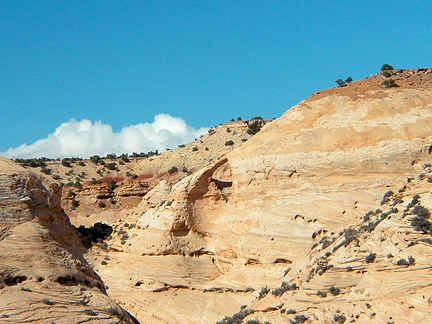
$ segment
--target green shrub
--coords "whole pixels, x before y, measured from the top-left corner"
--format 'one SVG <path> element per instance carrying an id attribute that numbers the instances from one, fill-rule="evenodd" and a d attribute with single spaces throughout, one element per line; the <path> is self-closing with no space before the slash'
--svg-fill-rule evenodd
<path id="1" fill-rule="evenodd" d="M 69 159 L 65 158 L 61 160 L 61 164 L 66 167 L 72 167 L 69 161 Z"/>
<path id="2" fill-rule="evenodd" d="M 198 147 L 196 146 L 195 145 L 192 149 L 193 152 L 198 151 Z"/>
<path id="3" fill-rule="evenodd" d="M 247 133 L 251 135 L 254 135 L 259 132 L 261 128 L 258 122 L 256 121 L 248 125 Z"/>
<path id="4" fill-rule="evenodd" d="M 339 87 L 343 87 L 346 86 L 345 80 L 344 82 L 342 79 L 337 79 L 335 82 L 337 83 Z"/>
<path id="5" fill-rule="evenodd" d="M 309 318 L 304 315 L 297 315 L 294 317 L 294 321 L 291 320 L 291 324 L 301 324 L 305 322 L 305 321 Z"/>
<path id="6" fill-rule="evenodd" d="M 75 208 L 79 206 L 79 202 L 75 199 L 72 199 L 71 204 L 71 206 Z"/>
<path id="7" fill-rule="evenodd" d="M 365 259 L 366 263 L 374 263 L 376 259 L 376 253 L 371 253 L 367 255 Z"/>
<path id="8" fill-rule="evenodd" d="M 265 297 L 270 291 L 271 290 L 267 287 L 262 287 L 261 291 L 259 293 L 258 299 L 261 299 Z"/>
<path id="9" fill-rule="evenodd" d="M 329 288 L 329 292 L 334 296 L 336 296 L 340 294 L 340 288 L 339 288 L 332 286 L 333 287 Z"/>
<path id="10" fill-rule="evenodd" d="M 393 66 L 392 66 L 388 64 L 384 64 L 381 68 L 381 71 L 385 71 L 394 70 Z"/>
<path id="11" fill-rule="evenodd" d="M 90 161 L 96 164 L 98 164 L 101 159 L 99 155 L 94 155 L 90 157 Z"/>
<path id="12" fill-rule="evenodd" d="M 225 146 L 230 146 L 234 145 L 234 142 L 231 140 L 229 140 L 225 142 Z"/>
<path id="13" fill-rule="evenodd" d="M 112 170 L 116 170 L 117 168 L 117 164 L 114 162 L 109 162 L 111 163 L 106 163 L 105 166 L 107 169 Z"/>
<path id="14" fill-rule="evenodd" d="M 383 71 L 383 73 L 382 73 L 384 77 L 390 77 L 391 75 L 392 74 L 387 71 Z"/>
<path id="15" fill-rule="evenodd" d="M 106 205 L 103 201 L 99 201 L 98 204 L 99 207 L 102 208 L 106 207 Z"/>
<path id="16" fill-rule="evenodd" d="M 280 288 L 275 288 L 277 289 L 272 290 L 272 294 L 277 297 L 279 297 L 287 291 L 294 290 L 300 289 L 299 288 L 296 283 L 294 283 L 290 285 L 288 283 L 284 282 L 283 282 Z"/>
<path id="17" fill-rule="evenodd" d="M 89 309 L 86 309 L 82 312 L 84 312 L 84 314 L 91 316 L 95 316 L 97 315 L 93 310 Z"/>
<path id="18" fill-rule="evenodd" d="M 327 293 L 324 291 L 322 291 L 318 290 L 317 292 L 317 296 L 322 297 L 320 298 L 324 298 L 327 297 Z"/>
<path id="19" fill-rule="evenodd" d="M 334 317 L 334 321 L 337 323 L 343 324 L 344 322 L 345 324 L 346 318 L 344 315 L 335 315 Z"/>
<path id="20" fill-rule="evenodd" d="M 394 79 L 387 79 L 385 80 L 384 80 L 382 84 L 386 86 L 386 88 L 398 87 L 398 85 L 396 84 Z"/>
<path id="21" fill-rule="evenodd" d="M 216 324 L 229 324 L 242 323 L 244 318 L 254 313 L 254 311 L 250 309 L 244 309 L 242 310 L 230 317 L 227 316 L 221 321 L 216 322 Z"/>
<path id="22" fill-rule="evenodd" d="M 117 188 L 118 187 L 117 183 L 114 179 L 110 179 L 107 184 L 108 184 L 108 188 L 111 190 L 113 190 Z"/>
<path id="23" fill-rule="evenodd" d="M 172 167 L 168 170 L 169 175 L 170 174 L 172 174 L 178 171 L 178 168 L 176 166 L 174 166 Z"/>

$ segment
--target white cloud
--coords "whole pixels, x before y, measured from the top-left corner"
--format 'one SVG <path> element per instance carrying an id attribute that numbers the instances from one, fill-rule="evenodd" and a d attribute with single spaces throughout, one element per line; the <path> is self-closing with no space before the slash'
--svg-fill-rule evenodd
<path id="1" fill-rule="evenodd" d="M 79 122 L 72 118 L 69 122 L 62 123 L 53 133 L 49 134 L 47 138 L 39 140 L 30 145 L 24 144 L 16 148 L 11 148 L 5 152 L 0 152 L 0 156 L 11 158 L 30 158 L 45 157 L 52 158 L 75 157 L 87 158 L 93 155 L 98 155 L 102 156 L 111 153 L 119 154 L 123 153 L 142 152 L 147 152 L 156 150 L 163 151 L 169 148 L 174 148 L 181 144 L 190 142 L 207 132 L 208 128 L 201 128 L 197 130 L 189 125 L 181 118 L 177 117 L 173 117 L 168 114 L 160 114 L 155 116 L 153 123 L 142 123 L 124 128 L 118 133 L 113 132 L 111 125 L 104 124 L 100 121 L 92 122 L 88 120 L 84 119 Z"/>

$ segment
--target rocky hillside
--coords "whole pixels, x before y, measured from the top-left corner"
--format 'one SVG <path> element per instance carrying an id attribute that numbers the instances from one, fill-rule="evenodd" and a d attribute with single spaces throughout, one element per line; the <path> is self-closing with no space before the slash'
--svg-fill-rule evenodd
<path id="1" fill-rule="evenodd" d="M 104 323 L 137 323 L 131 316 L 107 296 L 105 287 L 101 279 L 92 269 L 83 256 L 86 250 L 79 234 L 70 223 L 66 214 L 62 211 L 60 203 L 60 188 L 55 184 L 51 184 L 6 159 L 0 158 L 0 306 L 0 323 L 81 323 L 85 322 Z"/>
<path id="2" fill-rule="evenodd" d="M 107 181 L 63 190 L 66 212 L 81 222 L 103 220 L 113 226 L 113 234 L 81 254 L 98 276 L 92 280 L 103 282 L 106 292 L 141 323 L 347 323 L 431 323 L 431 300 L 432 220 L 429 212 L 432 207 L 432 69 L 414 70 L 391 70 L 347 85 L 319 92 L 286 112 L 281 118 L 267 123 L 257 135 L 246 137 L 248 126 L 241 122 L 221 126 L 201 139 L 172 151 L 137 162 L 131 167 L 108 175 L 127 178 L 126 171 L 138 176 L 131 182 L 118 179 L 119 188 L 110 188 Z M 140 175 L 143 186 L 141 194 L 123 201 L 120 192 L 133 192 Z M 111 216 L 102 213 L 96 203 L 102 199 L 115 214 Z M 73 199 L 82 203 L 73 210 L 69 206 Z M 225 146 L 227 133 L 235 144 Z M 8 211 L 18 219 L 25 217 Z"/>
<path id="3" fill-rule="evenodd" d="M 116 155 L 111 153 L 104 157 L 94 156 L 89 160 L 74 158 L 59 160 L 40 159 L 22 160 L 18 159 L 17 162 L 43 177 L 54 180 L 63 187 L 62 206 L 75 226 L 83 225 L 90 226 L 99 221 L 114 222 L 120 218 L 122 210 L 136 207 L 147 193 L 162 180 L 167 180 L 170 184 L 174 184 L 194 172 L 219 159 L 224 155 L 239 147 L 257 133 L 267 121 L 259 117 L 249 120 L 238 120 L 210 128 L 208 134 L 192 142 L 181 145 L 175 150 L 169 150 L 163 153 L 153 152 Z"/>
<path id="4" fill-rule="evenodd" d="M 425 81 L 423 87 L 409 84 L 409 78 L 430 80 L 430 70 L 397 72 L 408 84 L 397 87 L 368 90 L 364 83 L 381 84 L 386 79 L 382 74 L 331 91 L 327 96 L 309 99 L 292 108 L 279 119 L 267 124 L 259 133 L 239 148 L 169 188 L 162 186 L 147 194 L 138 208 L 125 215 L 125 220 L 117 225 L 117 232 L 109 242 L 112 252 L 93 252 L 96 272 L 110 285 L 110 295 L 122 301 L 122 305 L 143 322 L 166 323 L 214 323 L 239 312 L 243 304 L 255 313 L 246 318 L 279 323 L 309 321 L 327 322 L 359 315 L 365 306 L 356 311 L 351 308 L 350 299 L 342 299 L 352 290 L 355 297 L 367 304 L 376 296 L 384 300 L 380 302 L 381 316 L 376 308 L 359 322 L 365 322 L 380 317 L 405 318 L 401 308 L 392 307 L 402 295 L 400 285 L 388 286 L 378 277 L 370 279 L 369 292 L 361 285 L 354 290 L 353 282 L 365 277 L 366 271 L 384 274 L 377 265 L 390 253 L 396 258 L 385 259 L 387 267 L 399 275 L 407 268 L 396 265 L 400 258 L 406 260 L 409 271 L 416 269 L 408 257 L 412 256 L 419 268 L 424 268 L 428 260 L 404 249 L 409 242 L 399 242 L 398 224 L 404 223 L 404 230 L 421 239 L 423 234 L 410 225 L 411 218 L 402 215 L 416 190 L 398 193 L 407 183 L 407 178 L 414 178 L 425 171 L 424 167 L 430 163 L 431 143 L 432 92 Z M 428 280 L 413 280 L 405 298 L 428 287 Z M 349 245 L 333 250 L 345 237 L 345 232 L 351 227 L 357 232 Z M 264 288 L 294 290 L 287 294 L 268 294 Z M 364 215 L 370 212 L 370 228 L 360 230 Z M 396 237 L 391 233 L 379 234 L 388 223 L 395 227 Z M 380 205 L 383 195 L 393 190 L 390 201 Z M 376 252 L 376 263 L 368 264 L 365 257 Z M 412 304 L 420 310 L 417 318 L 430 316 L 422 307 Z M 383 248 L 384 242 L 400 247 L 391 251 Z M 430 249 L 426 242 L 420 241 L 414 248 Z M 332 286 L 342 291 L 333 296 L 330 291 Z M 327 300 L 317 295 L 318 290 L 327 294 Z M 358 93 L 355 97 L 349 95 L 349 88 Z M 101 265 L 102 258 L 109 258 L 108 264 Z M 409 182 L 416 188 L 423 185 Z M 311 275 L 312 270 L 322 275 Z M 344 268 L 354 268 L 352 273 Z M 337 299 L 342 302 L 332 304 Z M 162 304 L 168 307 L 155 307 Z"/>

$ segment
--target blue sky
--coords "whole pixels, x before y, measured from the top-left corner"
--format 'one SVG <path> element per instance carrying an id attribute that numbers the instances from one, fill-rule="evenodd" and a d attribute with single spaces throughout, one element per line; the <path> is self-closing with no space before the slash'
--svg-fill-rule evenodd
<path id="1" fill-rule="evenodd" d="M 335 86 L 335 79 L 350 77 L 357 80 L 377 73 L 384 62 L 398 68 L 430 67 L 432 55 L 432 28 L 428 16 L 432 8 L 430 1 L 393 1 L 389 2 L 353 1 L 147 1 L 49 1 L 8 1 L 0 0 L 0 106 L 2 117 L 0 121 L 0 151 L 45 138 L 69 119 L 99 121 L 112 126 L 113 132 L 120 132 L 123 128 L 140 123 L 152 123 L 155 115 L 163 113 L 182 118 L 193 128 L 214 126 L 240 116 L 244 119 L 259 116 L 266 118 L 280 117 L 286 110 L 317 91 Z"/>

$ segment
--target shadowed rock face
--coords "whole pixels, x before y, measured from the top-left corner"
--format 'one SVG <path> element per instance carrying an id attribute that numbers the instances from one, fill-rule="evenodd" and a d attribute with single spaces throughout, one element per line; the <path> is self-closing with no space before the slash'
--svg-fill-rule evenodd
<path id="1" fill-rule="evenodd" d="M 129 238 L 126 244 L 112 243 L 118 253 L 110 254 L 111 262 L 105 267 L 94 264 L 98 273 L 110 287 L 110 294 L 122 300 L 124 307 L 144 322 L 159 319 L 168 323 L 213 323 L 239 311 L 241 305 L 246 304 L 261 312 L 251 315 L 277 323 L 284 323 L 294 319 L 293 315 L 279 316 L 279 308 L 295 308 L 300 313 L 317 306 L 317 311 L 305 313 L 310 319 L 320 322 L 333 321 L 338 305 L 348 312 L 350 299 L 341 299 L 340 304 L 307 297 L 311 292 L 315 297 L 318 289 L 326 291 L 334 285 L 347 288 L 353 282 L 367 284 L 358 277 L 345 283 L 336 280 L 340 275 L 335 264 L 321 258 L 343 239 L 343 230 L 361 223 L 365 213 L 379 208 L 382 197 L 389 190 L 396 192 L 407 184 L 407 178 L 419 175 L 430 160 L 432 137 L 432 93 L 427 82 L 421 87 L 401 87 L 397 89 L 356 90 L 355 96 L 333 94 L 305 101 L 287 111 L 281 118 L 268 124 L 249 141 L 217 162 L 206 167 L 174 185 L 169 193 L 149 192 L 150 197 L 164 197 L 157 201 L 144 197 L 144 202 L 129 221 L 137 220 L 138 227 L 128 231 Z M 383 256 L 377 236 L 359 240 L 360 247 L 348 246 L 336 250 L 339 267 L 350 258 L 365 260 L 364 250 Z M 295 281 L 300 288 L 281 296 L 271 294 L 257 305 L 254 301 L 263 287 L 281 288 L 282 281 Z M 357 298 L 364 302 L 371 296 L 385 299 L 385 294 L 369 292 Z M 397 233 L 391 244 L 407 248 Z M 397 302 L 395 298 L 379 304 L 382 309 Z M 408 222 L 399 212 L 400 221 L 391 231 Z M 162 303 L 170 303 L 171 307 L 165 310 L 154 306 Z M 381 289 L 377 283 L 381 280 L 377 277 L 370 289 Z M 428 283 L 421 280 L 413 285 L 418 289 Z M 395 198 L 411 200 L 411 192 Z M 400 308 L 394 308 L 393 319 L 400 315 Z M 385 204 L 382 212 L 390 211 L 393 207 Z M 344 93 L 351 87 L 360 87 L 354 83 L 343 89 Z M 146 308 L 142 307 L 138 300 L 146 300 Z M 368 311 L 368 322 L 376 315 Z M 318 275 L 310 278 L 312 267 Z M 376 213 L 373 220 L 379 219 L 382 214 Z M 350 308 L 351 316 L 359 313 Z M 385 226 L 387 219 L 376 226 Z M 401 211 L 406 207 L 398 201 Z M 321 282 L 316 278 L 330 278 Z M 406 253 L 401 247 L 397 253 Z M 307 284 L 315 279 L 316 285 Z M 315 243 L 317 250 L 310 250 Z"/>
<path id="2" fill-rule="evenodd" d="M 60 207 L 60 188 L 56 185 L 45 182 L 24 169 L 17 166 L 8 160 L 0 158 L 0 292 L 0 318 L 2 323 L 46 323 L 56 322 L 79 323 L 92 319 L 96 323 L 118 323 L 122 317 L 125 322 L 132 323 L 132 318 L 112 301 L 105 293 L 104 285 L 100 279 L 87 264 L 83 256 L 85 249 L 78 234 Z"/>

